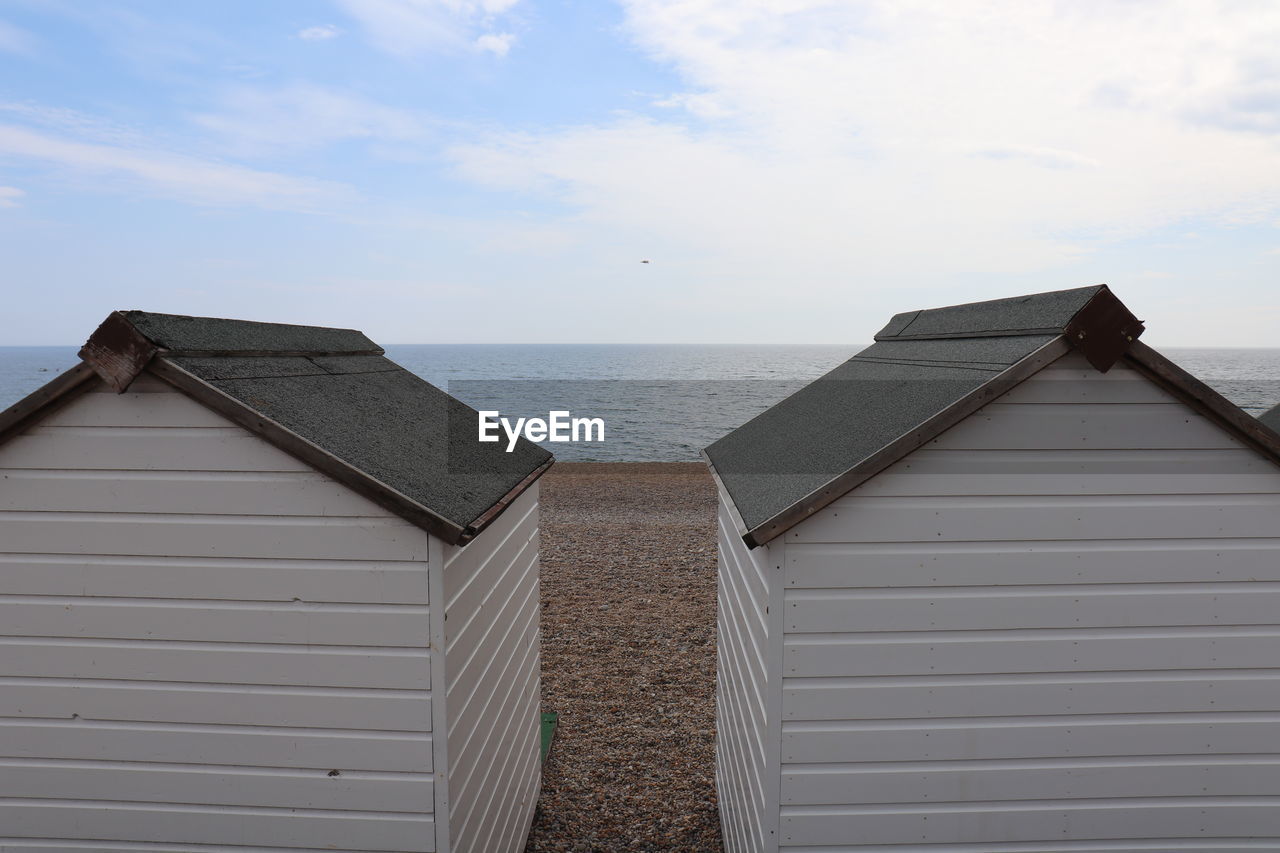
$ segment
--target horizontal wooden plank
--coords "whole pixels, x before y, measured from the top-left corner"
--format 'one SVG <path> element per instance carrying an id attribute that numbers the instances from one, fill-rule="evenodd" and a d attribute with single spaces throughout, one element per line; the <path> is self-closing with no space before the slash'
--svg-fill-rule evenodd
<path id="1" fill-rule="evenodd" d="M 1032 541 L 1013 543 L 787 543 L 785 585 L 798 588 L 858 587 L 863 588 L 1019 584 L 1141 583 L 1156 582 L 1219 582 L 1280 581 L 1280 539 L 1166 539 L 1150 541 L 1128 540 Z"/>
<path id="2" fill-rule="evenodd" d="M 829 507 L 787 533 L 786 542 L 953 542 L 1063 540 L 1095 540 L 1271 537 L 1275 519 L 1280 516 L 1280 495 L 1225 495 L 1101 497 L 1097 496 L 848 498 L 841 507 Z"/>
<path id="3" fill-rule="evenodd" d="M 164 842 L 177 836 L 191 842 L 225 845 L 269 843 L 283 848 L 312 847 L 367 851 L 391 851 L 417 853 L 434 851 L 435 828 L 431 816 L 369 812 L 201 807 L 163 804 L 143 805 L 106 801 L 0 800 L 0 824 L 8 836 L 22 838 L 65 838 L 70 827 L 81 840 L 101 839 Z"/>
<path id="4" fill-rule="evenodd" d="M 124 394 L 107 393 L 86 395 L 51 413 L 39 422 L 39 426 L 158 427 L 230 427 L 231 422 L 209 409 L 171 388 L 145 388 L 136 383 Z"/>
<path id="5" fill-rule="evenodd" d="M 955 631 L 997 629 L 1116 628 L 1137 626 L 1274 625 L 1280 612 L 1280 583 L 1244 582 L 1231 584 L 1119 584 L 1042 586 L 913 588 L 893 591 L 869 590 L 787 590 L 785 606 L 785 623 L 787 632 Z"/>
<path id="6" fill-rule="evenodd" d="M 10 594 L 120 597 L 248 601 L 424 604 L 429 602 L 427 562 L 232 558 L 8 554 L 0 553 L 0 574 L 4 579 L 4 591 Z"/>
<path id="7" fill-rule="evenodd" d="M 1126 375 L 1117 375 L 1106 381 L 1097 381 L 1098 374 L 1087 376 L 1075 371 L 1043 371 L 1010 392 L 995 405 L 1031 404 L 1086 405 L 1109 404 L 1118 405 L 1151 404 L 1182 405 L 1172 395 L 1134 371 L 1128 371 Z"/>
<path id="8" fill-rule="evenodd" d="M 1272 711 L 1280 700 L 1280 670 L 1230 670 L 1214 672 L 1200 671 L 1071 675 L 971 676 L 838 679 L 783 679 L 783 720 L 871 719 L 987 716 L 1232 711 Z"/>
<path id="9" fill-rule="evenodd" d="M 1201 834 L 1193 838 L 1123 839 L 1115 840 L 1051 841 L 963 844 L 947 843 L 944 848 L 934 844 L 846 845 L 800 846 L 785 844 L 779 848 L 780 853 L 938 853 L 942 850 L 952 853 L 1169 853 L 1173 851 L 1190 851 L 1194 853 L 1237 853 L 1248 850 L 1280 850 L 1280 838 L 1207 838 Z"/>
<path id="10" fill-rule="evenodd" d="M 152 374 L 144 370 L 144 372 L 138 375 L 128 387 L 127 393 L 151 393 L 174 394 L 178 393 L 175 388 Z M 118 393 L 101 381 L 95 381 L 90 388 L 90 392 L 106 395 L 114 395 Z"/>
<path id="11" fill-rule="evenodd" d="M 139 853 L 144 850 L 167 853 L 210 853 L 208 845 L 167 842 L 115 841 L 58 838 L 16 839 L 11 836 L 0 836 L 0 844 L 5 853 L 77 853 L 113 851 L 124 851 L 128 853 Z M 256 845 L 219 845 L 217 853 L 274 853 L 282 848 L 274 846 L 267 847 Z M 290 853 L 333 853 L 332 849 L 289 847 Z M 346 853 L 374 853 L 374 851 L 346 851 Z"/>
<path id="12" fill-rule="evenodd" d="M 36 720 L 0 719 L 0 757 L 131 761 L 218 765 L 241 765 L 296 768 L 370 770 L 425 773 L 434 769 L 430 734 L 402 732 L 390 733 L 279 727 L 215 726 L 131 723 L 105 723 L 82 720 Z"/>
<path id="13" fill-rule="evenodd" d="M 309 466 L 240 428 L 207 428 L 197 429 L 36 427 L 0 446 L 0 468 L 81 470 L 264 471 L 310 471 Z"/>
<path id="14" fill-rule="evenodd" d="M 1127 758 L 1043 761 L 964 761 L 864 765 L 828 764 L 783 767 L 780 800 L 785 804 L 811 805 L 1042 800 L 1149 797 L 1196 797 L 1208 792 L 1217 797 L 1266 794 L 1280 790 L 1280 757 L 1243 756 L 1223 757 Z"/>
<path id="15" fill-rule="evenodd" d="M 0 759 L 0 797 L 59 800 L 112 800 L 136 803 L 187 803 L 205 806 L 257 806 L 266 808 L 329 809 L 382 812 L 430 813 L 434 807 L 433 780 L 429 774 L 372 772 L 340 769 L 290 769 L 251 767 L 218 768 L 132 762 L 99 762 L 38 759 Z"/>
<path id="16" fill-rule="evenodd" d="M 56 512 L 163 513 L 224 515 L 392 517 L 391 513 L 333 480 L 314 472 L 71 471 L 34 469 L 0 469 L 0 510 Z"/>
<path id="17" fill-rule="evenodd" d="M 1198 798 L 1076 801 L 1069 804 L 1042 802 L 1032 805 L 1016 803 L 975 804 L 967 807 L 942 804 L 918 807 L 872 806 L 845 809 L 838 807 L 784 808 L 779 829 L 785 843 L 814 845 L 833 844 L 892 844 L 906 840 L 936 844 L 1020 841 L 1041 841 L 1049 837 L 1077 839 L 1165 838 L 1280 836 L 1280 797 L 1226 798 Z"/>
<path id="18" fill-rule="evenodd" d="M 1017 717 L 915 721 L 784 723 L 781 738 L 783 762 L 907 761 L 1122 756 L 1255 754 L 1263 744 L 1280 743 L 1280 715 L 1273 713 L 1251 714 L 1164 714 L 1128 715 Z"/>
<path id="19" fill-rule="evenodd" d="M 1280 479 L 1280 468 L 1254 451 L 1244 448 L 1177 449 L 1130 448 L 1110 449 L 1083 448 L 1061 449 L 936 449 L 922 448 L 887 469 L 876 480 L 907 475 L 968 478 L 974 489 L 970 494 L 982 494 L 982 478 L 986 477 L 1087 475 L 1100 477 L 1111 475 L 1136 478 L 1145 476 L 1180 477 L 1227 475 L 1242 478 L 1251 475 L 1270 475 L 1273 480 Z M 867 486 L 861 486 L 849 496 L 865 495 Z"/>
<path id="20" fill-rule="evenodd" d="M 429 689 L 431 685 L 431 655 L 415 650 L 374 650 L 358 647 L 251 645 L 156 641 L 20 639 L 0 638 L 0 671 L 11 676 L 39 678 L 75 678 L 204 683 L 383 688 L 388 689 Z"/>
<path id="21" fill-rule="evenodd" d="M 1073 349 L 1034 375 L 1031 381 L 1088 379 L 1097 382 L 1131 381 L 1142 376 L 1125 360 L 1116 363 L 1111 369 L 1104 373 L 1100 372 L 1090 364 L 1084 356 Z M 1022 386 L 1014 391 L 1020 390 Z"/>
<path id="22" fill-rule="evenodd" d="M 1167 448 L 1230 448 L 1243 446 L 1237 439 L 1188 408 L 1161 404 L 1099 405 L 1010 404 L 998 403 L 984 407 L 924 446 L 928 448 L 978 449 Z"/>
<path id="23" fill-rule="evenodd" d="M 10 553 L 319 559 L 426 560 L 428 533 L 402 520 L 389 518 L 213 516 L 83 513 L 34 513 L 0 512 L 0 546 Z"/>
<path id="24" fill-rule="evenodd" d="M 221 603 L 85 597 L 25 597 L 0 595 L 0 634 L 7 636 L 162 640 L 319 645 L 422 647 L 425 655 L 430 642 L 428 605 L 320 605 L 301 602 Z"/>
<path id="25" fill-rule="evenodd" d="M 786 643 L 783 669 L 787 676 L 822 677 L 1007 673 L 1093 672 L 1130 670 L 1229 669 L 1270 667 L 1280 660 L 1280 631 L 1204 629 L 1186 629 L 1180 632 L 1101 632 L 1084 630 L 1068 632 L 983 632 L 981 637 L 970 637 L 971 632 L 933 636 L 915 634 L 909 640 L 881 634 L 882 641 L 866 641 L 867 635 L 813 635 Z"/>
<path id="26" fill-rule="evenodd" d="M 1267 470 L 1245 475 L 1224 473 L 1202 474 L 1182 474 L 1172 470 L 1162 473 L 1129 475 L 1120 473 L 1037 474 L 1033 473 L 974 475 L 895 474 L 870 479 L 855 491 L 857 496 L 933 496 L 970 495 L 985 496 L 1018 495 L 1119 495 L 1270 494 L 1280 493 L 1280 477 Z"/>
<path id="27" fill-rule="evenodd" d="M 0 717 L 25 718 L 57 718 L 112 721 L 279 726 L 420 732 L 431 731 L 431 696 L 427 691 L 281 688 L 264 686 L 180 684 L 133 681 L 93 681 L 44 678 L 19 678 L 0 676 Z"/>
<path id="28" fill-rule="evenodd" d="M 858 498 L 907 496 L 1090 495 L 1141 495 L 1275 493 L 1280 490 L 1280 468 L 1252 451 L 1243 448 L 1195 450 L 919 450 L 831 505 L 835 510 Z"/>

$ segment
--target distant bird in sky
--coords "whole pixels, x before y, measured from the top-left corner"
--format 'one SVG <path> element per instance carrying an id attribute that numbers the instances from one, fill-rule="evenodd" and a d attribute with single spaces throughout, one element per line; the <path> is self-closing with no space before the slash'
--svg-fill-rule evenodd
<path id="1" fill-rule="evenodd" d="M 640 262 L 643 264 L 649 264 L 651 260 L 647 259 L 642 259 Z"/>

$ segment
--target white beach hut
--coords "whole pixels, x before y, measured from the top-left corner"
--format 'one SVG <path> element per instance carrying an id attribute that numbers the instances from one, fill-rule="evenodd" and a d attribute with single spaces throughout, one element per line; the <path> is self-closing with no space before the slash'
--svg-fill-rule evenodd
<path id="1" fill-rule="evenodd" d="M 728 851 L 1134 851 L 1280 849 L 1280 437 L 1139 341 L 1142 325 L 1104 285 L 896 315 L 866 350 L 706 449 L 721 493 L 717 783 Z"/>
<path id="2" fill-rule="evenodd" d="M 130 312 L 112 313 L 80 352 L 84 361 L 0 416 L 0 850 L 166 850 L 516 851 L 523 848 L 539 788 L 538 478 L 552 462 L 549 453 L 525 441 L 514 449 L 476 442 L 476 412 L 383 357 L 383 351 L 357 331 Z"/>

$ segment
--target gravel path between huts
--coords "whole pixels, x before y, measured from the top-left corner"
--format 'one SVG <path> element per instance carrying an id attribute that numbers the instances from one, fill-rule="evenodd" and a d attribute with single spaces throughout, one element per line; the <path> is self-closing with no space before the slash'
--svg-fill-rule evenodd
<path id="1" fill-rule="evenodd" d="M 526 851 L 722 851 L 714 785 L 714 720 L 716 572 L 716 498 L 714 484 L 702 463 L 557 463 L 541 481 L 542 710 L 560 713 L 556 740 L 543 770 L 542 793 Z"/>

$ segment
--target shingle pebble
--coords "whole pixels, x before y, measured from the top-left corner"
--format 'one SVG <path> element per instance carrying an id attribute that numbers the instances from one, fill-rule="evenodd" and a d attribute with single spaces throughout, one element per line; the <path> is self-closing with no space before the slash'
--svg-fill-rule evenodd
<path id="1" fill-rule="evenodd" d="M 714 781 L 715 614 L 716 610 L 716 495 L 708 470 L 701 463 L 558 463 L 541 481 L 542 710 L 560 713 L 556 742 L 543 769 L 542 792 L 526 851 L 722 851 Z"/>

